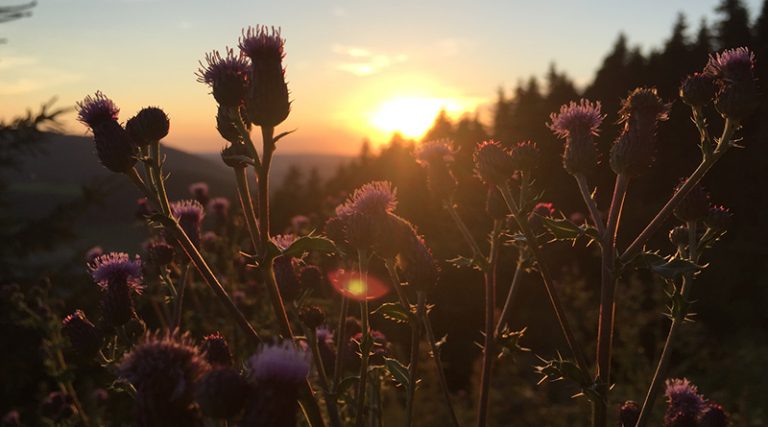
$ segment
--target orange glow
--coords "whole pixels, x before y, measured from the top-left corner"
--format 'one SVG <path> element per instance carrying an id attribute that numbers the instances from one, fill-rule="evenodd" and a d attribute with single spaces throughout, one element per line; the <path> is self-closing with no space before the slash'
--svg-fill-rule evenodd
<path id="1" fill-rule="evenodd" d="M 389 289 L 388 285 L 374 276 L 368 275 L 367 280 L 363 280 L 358 272 L 351 272 L 341 269 L 329 273 L 328 276 L 330 282 L 335 289 L 343 295 L 349 298 L 360 301 L 365 300 L 373 300 L 382 297 L 388 293 Z"/>
<path id="2" fill-rule="evenodd" d="M 371 123 L 377 129 L 387 132 L 399 132 L 408 138 L 418 138 L 424 135 L 431 126 L 441 109 L 445 109 L 449 113 L 461 112 L 466 109 L 457 100 L 423 97 L 402 97 L 385 101 L 372 116 Z"/>

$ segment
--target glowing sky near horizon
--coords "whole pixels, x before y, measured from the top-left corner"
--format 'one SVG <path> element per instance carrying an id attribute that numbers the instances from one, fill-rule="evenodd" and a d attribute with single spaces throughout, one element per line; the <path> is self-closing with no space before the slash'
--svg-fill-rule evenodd
<path id="1" fill-rule="evenodd" d="M 441 107 L 455 117 L 468 112 L 487 117 L 499 85 L 510 89 L 531 75 L 542 76 L 553 61 L 579 84 L 588 82 L 622 30 L 633 44 L 647 49 L 659 46 L 669 35 L 678 12 L 685 12 L 693 35 L 701 18 L 714 23 L 717 0 L 661 1 L 606 0 L 583 2 L 556 0 L 547 2 L 513 1 L 334 1 L 259 1 L 237 0 L 218 2 L 198 0 L 46 0 L 37 5 L 32 17 L 0 25 L 0 37 L 8 40 L 0 46 L 0 119 L 9 119 L 58 95 L 58 106 L 65 107 L 100 89 L 121 106 L 123 121 L 144 105 L 162 106 L 173 120 L 167 144 L 190 151 L 215 151 L 225 145 L 214 129 L 215 104 L 206 87 L 196 81 L 194 74 L 206 51 L 236 45 L 241 28 L 256 24 L 279 25 L 286 40 L 286 64 L 294 111 L 281 128 L 299 130 L 280 143 L 282 152 L 355 153 L 366 136 L 377 146 L 397 130 L 415 138 L 421 135 Z M 70 112 L 65 118 L 65 130 L 78 134 L 86 134 Z M 746 1 L 753 18 L 759 11 L 761 0 Z M 24 2 L 0 0 L 0 6 Z"/>

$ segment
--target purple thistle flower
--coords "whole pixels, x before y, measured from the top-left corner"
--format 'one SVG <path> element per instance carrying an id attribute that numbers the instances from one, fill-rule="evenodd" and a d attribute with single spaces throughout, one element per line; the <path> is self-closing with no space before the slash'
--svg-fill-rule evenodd
<path id="1" fill-rule="evenodd" d="M 281 36 L 281 32 L 280 28 L 258 25 L 255 27 L 249 27 L 242 31 L 242 36 L 239 41 L 239 47 L 244 54 L 252 59 L 257 58 L 269 57 L 275 59 L 281 60 L 285 57 L 284 46 L 285 41 Z"/>
<path id="2" fill-rule="evenodd" d="M 122 282 L 126 283 L 133 292 L 139 294 L 143 291 L 142 278 L 142 264 L 140 259 L 137 255 L 132 261 L 127 253 L 122 253 L 113 252 L 96 257 L 88 266 L 94 280 L 103 290 L 107 290 L 109 284 L 114 283 Z"/>
<path id="3" fill-rule="evenodd" d="M 119 375 L 129 381 L 136 389 L 137 425 L 145 426 L 156 425 L 197 425 L 198 416 L 192 405 L 196 387 L 200 379 L 210 368 L 208 362 L 202 357 L 198 348 L 194 346 L 187 334 L 181 335 L 173 333 L 150 333 L 145 336 L 142 342 L 125 355 L 118 368 Z"/>
<path id="4" fill-rule="evenodd" d="M 200 234 L 202 222 L 205 215 L 203 207 L 199 201 L 195 200 L 182 200 L 173 203 L 171 206 L 171 211 L 190 240 L 196 247 L 200 241 Z"/>
<path id="5" fill-rule="evenodd" d="M 297 349 L 291 341 L 287 340 L 279 344 L 262 346 L 257 353 L 249 359 L 248 364 L 250 372 L 249 377 L 253 383 L 271 383 L 289 386 L 298 386 L 305 380 L 309 373 L 310 367 L 310 359 L 308 354 L 304 351 Z"/>
<path id="6" fill-rule="evenodd" d="M 670 106 L 662 101 L 655 88 L 635 88 L 623 101 L 619 112 L 620 122 L 624 122 L 624 128 L 612 147 L 610 153 L 610 164 L 613 171 L 617 174 L 624 174 L 628 176 L 638 176 L 647 170 L 653 162 L 657 131 L 659 121 L 667 120 Z"/>
<path id="7" fill-rule="evenodd" d="M 740 47 L 733 49 L 729 49 L 717 54 L 710 55 L 708 63 L 705 68 L 705 73 L 717 78 L 721 79 L 727 83 L 733 83 L 753 80 L 753 71 L 755 58 L 754 53 L 745 47 Z"/>
<path id="8" fill-rule="evenodd" d="M 595 136 L 599 135 L 599 128 L 606 115 L 601 113 L 601 105 L 599 101 L 593 102 L 582 98 L 578 103 L 573 101 L 568 104 L 562 105 L 559 113 L 552 113 L 550 116 L 550 122 L 548 126 L 557 137 L 564 139 L 578 135 L 583 135 L 587 134 Z"/>
<path id="9" fill-rule="evenodd" d="M 374 181 L 366 184 L 355 190 L 351 197 L 343 204 L 335 209 L 338 216 L 348 216 L 354 214 L 361 214 L 365 215 L 380 214 L 391 212 L 397 207 L 396 189 L 392 189 L 392 184 L 387 181 Z"/>
<path id="10" fill-rule="evenodd" d="M 513 165 L 516 170 L 527 171 L 533 170 L 538 165 L 540 157 L 540 152 L 535 142 L 529 141 L 523 141 L 518 143 L 510 149 L 510 153 Z"/>
<path id="11" fill-rule="evenodd" d="M 650 123 L 655 125 L 657 121 L 663 121 L 668 119 L 670 105 L 663 102 L 657 93 L 656 88 L 639 87 L 630 92 L 627 97 L 623 101 L 619 112 L 620 122 L 626 122 L 633 119 L 642 123 Z"/>
<path id="12" fill-rule="evenodd" d="M 285 234 L 283 235 L 276 235 L 271 238 L 272 242 L 281 250 L 287 249 L 297 239 L 296 235 L 292 234 Z"/>
<path id="13" fill-rule="evenodd" d="M 251 64 L 247 57 L 240 51 L 237 55 L 232 48 L 226 48 L 224 56 L 215 50 L 205 55 L 206 64 L 200 63 L 201 68 L 197 71 L 198 82 L 204 83 L 210 86 L 215 100 L 223 106 L 228 107 L 236 107 L 242 104 L 248 93 L 248 87 L 250 78 Z"/>
<path id="14" fill-rule="evenodd" d="M 439 140 L 434 140 L 423 142 L 416 148 L 415 157 L 418 163 L 423 166 L 430 166 L 436 164 L 453 161 L 454 151 L 452 148 L 454 142 L 449 139 L 437 139 Z"/>
<path id="15" fill-rule="evenodd" d="M 207 206 L 208 212 L 213 214 L 222 219 L 226 219 L 230 208 L 230 202 L 228 198 L 222 197 L 217 197 L 210 200 Z"/>
<path id="16" fill-rule="evenodd" d="M 196 182 L 191 184 L 188 188 L 189 194 L 195 198 L 201 205 L 206 206 L 209 200 L 209 187 L 207 183 L 203 182 Z"/>
<path id="17" fill-rule="evenodd" d="M 105 96 L 101 91 L 97 91 L 94 96 L 87 95 L 82 101 L 76 103 L 78 115 L 78 121 L 88 126 L 93 130 L 103 123 L 110 121 L 117 121 L 120 110 L 113 101 Z"/>
<path id="18" fill-rule="evenodd" d="M 153 240 L 146 244 L 146 250 L 148 261 L 158 267 L 167 265 L 173 262 L 174 254 L 175 251 L 173 246 L 169 245 L 165 240 Z"/>
<path id="19" fill-rule="evenodd" d="M 667 379 L 665 394 L 667 398 L 668 406 L 665 414 L 664 425 L 673 427 L 689 425 L 696 425 L 696 420 L 706 407 L 706 403 L 703 397 L 699 394 L 696 386 L 691 383 L 686 379 Z"/>

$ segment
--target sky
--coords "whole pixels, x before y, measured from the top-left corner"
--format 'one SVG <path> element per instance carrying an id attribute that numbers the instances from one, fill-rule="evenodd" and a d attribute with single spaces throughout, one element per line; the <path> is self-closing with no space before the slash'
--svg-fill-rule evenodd
<path id="1" fill-rule="evenodd" d="M 216 105 L 207 87 L 196 81 L 195 73 L 205 53 L 235 46 L 243 28 L 257 24 L 279 26 L 286 41 L 286 73 L 293 100 L 291 115 L 277 130 L 298 130 L 279 144 L 282 152 L 357 154 L 363 139 L 368 137 L 374 146 L 386 142 L 395 129 L 415 138 L 424 132 L 442 107 L 454 118 L 467 113 L 488 117 L 499 86 L 511 90 L 522 79 L 543 75 L 553 62 L 581 87 L 589 82 L 621 31 L 628 35 L 630 43 L 646 50 L 663 44 L 679 11 L 686 14 L 692 35 L 703 17 L 714 23 L 717 0 L 620 0 L 574 1 L 476 0 L 472 1 L 434 0 L 340 1 L 304 0 L 259 1 L 249 0 L 40 0 L 31 18 L 0 24 L 0 76 L 0 120 L 7 120 L 56 97 L 58 107 L 67 107 L 100 89 L 120 106 L 122 122 L 146 105 L 161 106 L 171 118 L 171 132 L 164 142 L 185 151 L 210 152 L 225 147 L 215 128 Z M 86 136 L 86 131 L 71 112 L 62 119 L 65 131 Z M 761 0 L 745 1 L 753 17 L 759 13 Z M 0 7 L 24 1 L 0 0 Z"/>

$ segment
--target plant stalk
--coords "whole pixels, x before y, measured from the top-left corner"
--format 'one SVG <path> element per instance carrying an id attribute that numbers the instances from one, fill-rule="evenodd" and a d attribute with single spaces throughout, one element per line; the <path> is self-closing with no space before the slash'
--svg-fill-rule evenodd
<path id="1" fill-rule="evenodd" d="M 487 422 L 487 417 L 490 394 L 490 386 L 493 363 L 495 356 L 495 343 L 494 330 L 495 320 L 494 316 L 495 312 L 496 272 L 498 263 L 499 249 L 499 237 L 501 233 L 502 225 L 502 220 L 494 220 L 493 233 L 492 231 L 490 246 L 490 258 L 489 267 L 484 272 L 485 296 L 485 320 L 483 357 L 477 423 L 477 427 L 484 427 Z"/>

